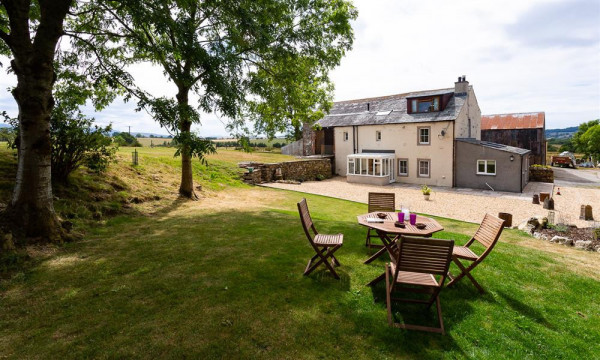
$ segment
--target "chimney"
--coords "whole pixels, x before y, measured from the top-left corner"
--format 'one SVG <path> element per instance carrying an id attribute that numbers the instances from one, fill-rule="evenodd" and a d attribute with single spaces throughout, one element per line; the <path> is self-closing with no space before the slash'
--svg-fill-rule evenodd
<path id="1" fill-rule="evenodd" d="M 370 110 L 370 104 L 371 103 L 367 102 L 367 109 L 368 113 Z"/>
<path id="2" fill-rule="evenodd" d="M 458 76 L 458 80 L 459 81 L 455 82 L 455 96 L 466 96 L 468 91 L 469 86 L 469 82 L 467 81 L 466 80 L 466 75 Z"/>

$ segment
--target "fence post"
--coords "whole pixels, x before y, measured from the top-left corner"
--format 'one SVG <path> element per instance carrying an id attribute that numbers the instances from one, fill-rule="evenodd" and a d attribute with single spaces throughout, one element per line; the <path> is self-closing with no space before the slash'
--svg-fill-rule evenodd
<path id="1" fill-rule="evenodd" d="M 132 159 L 133 165 L 138 165 L 138 154 L 137 149 L 134 149 L 134 152 L 132 154 Z"/>

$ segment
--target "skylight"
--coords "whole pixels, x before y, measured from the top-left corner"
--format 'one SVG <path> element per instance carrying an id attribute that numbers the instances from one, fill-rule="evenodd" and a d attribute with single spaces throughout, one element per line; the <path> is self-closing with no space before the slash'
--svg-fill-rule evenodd
<path id="1" fill-rule="evenodd" d="M 392 111 L 393 110 L 388 110 L 390 111 L 380 111 L 375 114 L 378 116 L 389 115 Z"/>

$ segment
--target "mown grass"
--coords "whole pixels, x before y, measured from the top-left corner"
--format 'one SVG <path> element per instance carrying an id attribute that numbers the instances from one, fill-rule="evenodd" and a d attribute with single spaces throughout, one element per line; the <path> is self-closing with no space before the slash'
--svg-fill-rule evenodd
<path id="1" fill-rule="evenodd" d="M 597 335 L 600 331 L 599 282 L 592 276 L 582 275 L 552 253 L 523 247 L 520 243 L 530 240 L 514 230 L 507 230 L 492 255 L 473 273 L 488 292 L 482 296 L 466 280 L 441 293 L 447 336 L 388 328 L 383 283 L 372 289 L 364 285 L 384 270 L 384 258 L 366 266 L 362 263 L 368 254 L 364 246 L 365 229 L 356 224 L 356 215 L 366 212 L 366 205 L 336 199 L 268 189 L 228 185 L 222 190 L 193 203 L 165 198 L 153 213 L 115 215 L 90 228 L 83 240 L 67 244 L 56 253 L 0 282 L 0 355 L 10 358 L 360 358 L 461 358 L 484 359 L 521 358 L 596 359 L 600 350 Z M 306 195 L 316 225 L 322 233 L 344 233 L 344 245 L 338 253 L 341 280 L 337 280 L 321 269 L 306 278 L 301 274 L 312 252 L 301 229 L 294 203 Z M 395 306 L 396 319 L 423 324 L 435 324 L 434 312 L 418 306 Z M 464 243 L 477 225 L 439 218 L 446 231 L 435 235 Z M 125 183 L 136 181 L 137 173 L 123 173 L 118 177 Z M 157 165 L 141 164 L 144 171 L 155 173 Z"/>
<path id="2" fill-rule="evenodd" d="M 77 232 L 118 214 L 146 214 L 155 212 L 173 202 L 176 198 L 181 175 L 181 158 L 173 156 L 175 150 L 171 148 L 156 147 L 152 148 L 143 148 L 121 147 L 117 153 L 116 161 L 112 163 L 106 173 L 100 174 L 88 171 L 84 166 L 70 176 L 68 184 L 54 184 L 53 189 L 55 197 L 54 205 L 60 217 L 74 223 Z M 245 171 L 237 166 L 239 161 L 276 162 L 290 160 L 294 157 L 279 154 L 255 152 L 248 153 L 232 150 L 220 149 L 216 154 L 208 156 L 206 165 L 194 159 L 193 164 L 194 182 L 210 193 L 227 188 L 241 188 L 248 187 L 241 181 L 241 174 Z M 16 151 L 7 149 L 4 143 L 0 143 L 0 204 L 8 204 L 14 185 L 16 170 Z M 138 165 L 132 165 L 132 153 L 135 149 L 138 153 Z"/>

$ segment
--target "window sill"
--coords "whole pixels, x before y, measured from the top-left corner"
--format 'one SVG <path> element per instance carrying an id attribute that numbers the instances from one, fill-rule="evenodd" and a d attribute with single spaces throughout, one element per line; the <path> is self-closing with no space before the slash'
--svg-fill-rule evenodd
<path id="1" fill-rule="evenodd" d="M 389 175 L 379 175 L 361 174 L 355 174 L 347 173 L 347 176 L 356 176 L 373 177 L 379 177 L 377 178 L 389 177 Z"/>
<path id="2" fill-rule="evenodd" d="M 489 176 L 496 176 L 495 172 L 494 174 L 484 173 L 476 173 L 476 175 Z"/>

